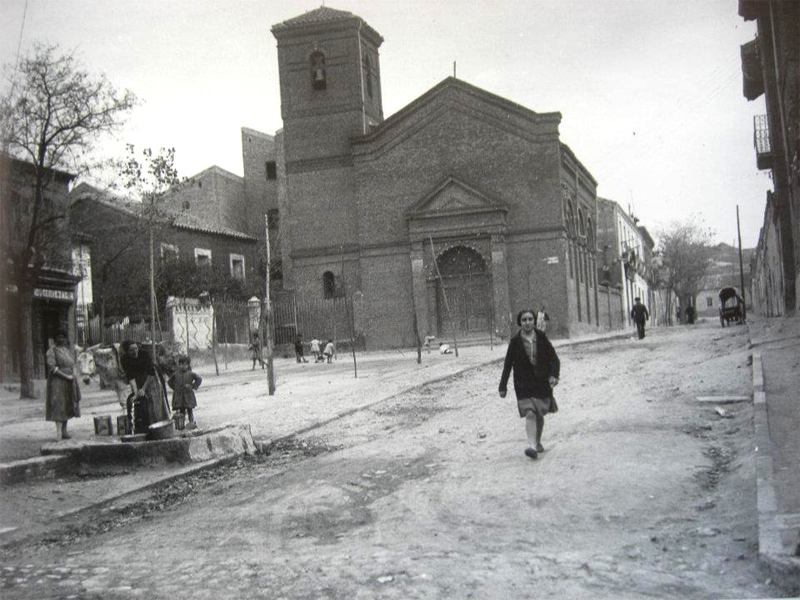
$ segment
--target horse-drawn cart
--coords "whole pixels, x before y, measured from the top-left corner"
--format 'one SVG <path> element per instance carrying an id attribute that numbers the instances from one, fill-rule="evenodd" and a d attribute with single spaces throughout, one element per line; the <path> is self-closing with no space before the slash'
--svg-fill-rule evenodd
<path id="1" fill-rule="evenodd" d="M 737 293 L 735 288 L 731 287 L 726 287 L 721 289 L 719 293 L 720 305 L 719 312 L 721 325 L 723 328 L 728 325 L 733 321 L 740 323 L 744 322 L 745 309 L 743 299 Z"/>

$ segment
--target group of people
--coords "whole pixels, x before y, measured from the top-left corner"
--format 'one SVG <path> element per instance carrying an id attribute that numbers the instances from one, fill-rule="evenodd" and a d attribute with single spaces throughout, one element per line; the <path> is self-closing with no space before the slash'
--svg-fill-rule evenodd
<path id="1" fill-rule="evenodd" d="M 335 347 L 332 339 L 328 339 L 323 348 L 323 344 L 319 339 L 315 338 L 310 341 L 310 353 L 314 359 L 314 362 L 324 362 L 331 363 L 335 352 Z M 297 362 L 308 362 L 304 356 L 304 349 L 302 339 L 302 335 L 298 333 L 294 342 L 295 351 Z"/>
<path id="2" fill-rule="evenodd" d="M 314 362 L 324 362 L 331 363 L 335 352 L 335 346 L 333 340 L 329 339 L 323 344 L 319 339 L 315 338 L 310 341 L 310 353 L 314 359 Z M 248 348 L 252 361 L 252 370 L 255 370 L 257 362 L 264 369 L 266 364 L 263 358 L 262 345 L 258 333 L 253 333 L 252 342 Z M 305 357 L 304 347 L 302 339 L 302 334 L 298 333 L 295 337 L 294 342 L 295 357 L 297 363 L 306 363 L 309 361 Z"/>
<path id="3" fill-rule="evenodd" d="M 197 403 L 195 393 L 202 383 L 202 376 L 192 371 L 189 357 L 184 355 L 178 358 L 176 371 L 166 378 L 148 351 L 134 341 L 126 340 L 120 344 L 121 354 L 119 364 L 125 379 L 132 389 L 126 404 L 126 415 L 128 422 L 126 433 L 146 433 L 151 424 L 171 419 L 172 414 L 167 398 L 167 385 L 172 391 L 172 411 L 188 418 L 188 429 L 197 428 L 194 413 Z M 65 329 L 59 329 L 55 336 L 54 345 L 46 351 L 47 377 L 45 420 L 55 422 L 57 438 L 69 440 L 68 420 L 80 416 L 81 393 L 76 374 L 76 359 Z"/>

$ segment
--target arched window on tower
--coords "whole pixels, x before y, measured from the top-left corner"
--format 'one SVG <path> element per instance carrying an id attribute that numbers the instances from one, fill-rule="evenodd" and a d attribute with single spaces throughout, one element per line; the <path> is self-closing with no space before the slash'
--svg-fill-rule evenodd
<path id="1" fill-rule="evenodd" d="M 310 71 L 312 86 L 313 88 L 318 90 L 325 89 L 327 85 L 325 63 L 325 55 L 321 52 L 317 50 L 310 55 Z"/>
<path id="2" fill-rule="evenodd" d="M 372 79 L 372 72 L 371 63 L 368 55 L 366 53 L 364 56 L 363 66 L 365 83 L 367 93 L 370 98 L 374 97 L 373 96 Z"/>

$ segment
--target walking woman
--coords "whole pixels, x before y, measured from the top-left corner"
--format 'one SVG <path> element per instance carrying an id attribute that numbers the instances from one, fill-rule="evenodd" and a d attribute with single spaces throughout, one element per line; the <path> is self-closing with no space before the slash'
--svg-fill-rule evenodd
<path id="1" fill-rule="evenodd" d="M 560 361 L 546 334 L 535 328 L 536 318 L 533 309 L 526 309 L 517 314 L 517 323 L 520 327 L 520 331 L 510 339 L 505 359 L 499 387 L 499 396 L 505 399 L 507 392 L 507 384 L 512 368 L 514 373 L 513 379 L 519 415 L 525 419 L 528 446 L 523 453 L 534 460 L 544 449 L 541 443 L 545 414 L 557 412 L 558 408 L 552 390 L 557 385 L 560 372 Z"/>
<path id="2" fill-rule="evenodd" d="M 74 417 L 80 417 L 80 401 L 81 397 L 79 385 L 75 375 L 75 356 L 68 339 L 66 330 L 59 329 L 55 337 L 55 345 L 46 351 L 46 360 L 48 375 L 46 393 L 46 420 L 56 422 L 56 435 L 62 439 L 70 439 L 67 429 L 67 421 Z"/>

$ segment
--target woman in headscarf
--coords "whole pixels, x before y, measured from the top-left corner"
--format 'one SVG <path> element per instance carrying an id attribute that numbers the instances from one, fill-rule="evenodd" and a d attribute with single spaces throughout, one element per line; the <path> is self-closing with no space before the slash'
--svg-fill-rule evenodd
<path id="1" fill-rule="evenodd" d="M 138 343 L 134 341 L 126 340 L 121 343 L 122 355 L 120 361 L 126 379 L 130 385 L 136 414 L 134 418 L 134 429 L 136 433 L 147 432 L 147 427 L 156 422 L 170 419 L 170 413 L 166 398 L 166 391 L 162 375 L 146 350 L 140 349 Z"/>
<path id="2" fill-rule="evenodd" d="M 46 362 L 48 375 L 46 393 L 46 420 L 55 422 L 57 434 L 62 440 L 71 438 L 67 431 L 67 422 L 71 418 L 80 416 L 80 402 L 81 396 L 78 382 L 75 376 L 75 365 L 76 359 L 69 342 L 66 330 L 59 329 L 55 337 L 55 345 L 49 348 L 46 353 Z"/>

